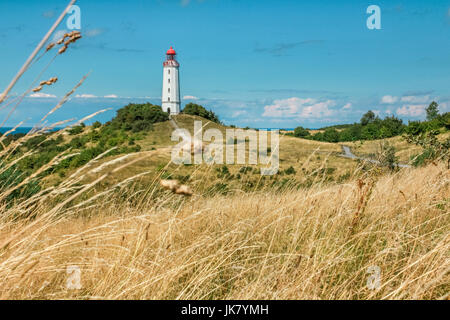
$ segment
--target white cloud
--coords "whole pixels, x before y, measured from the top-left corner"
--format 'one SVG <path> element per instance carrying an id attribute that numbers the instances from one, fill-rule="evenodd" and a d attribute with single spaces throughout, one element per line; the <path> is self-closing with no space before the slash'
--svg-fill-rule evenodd
<path id="1" fill-rule="evenodd" d="M 351 109 L 352 105 L 352 103 L 348 103 L 346 104 L 341 108 L 344 110 L 346 110 Z"/>
<path id="2" fill-rule="evenodd" d="M 51 10 L 43 12 L 42 16 L 43 15 L 46 18 L 53 18 L 55 15 L 55 11 Z"/>
<path id="3" fill-rule="evenodd" d="M 232 118 L 235 118 L 240 116 L 247 115 L 248 113 L 247 111 L 243 110 L 239 110 L 234 112 L 233 111 Z"/>
<path id="4" fill-rule="evenodd" d="M 426 96 L 405 96 L 401 98 L 402 103 L 403 102 L 414 103 L 425 103 L 431 100 L 429 95 L 424 95 Z"/>
<path id="5" fill-rule="evenodd" d="M 104 98 L 117 99 L 118 97 L 118 96 L 114 94 L 109 94 L 111 95 L 105 95 Z"/>
<path id="6" fill-rule="evenodd" d="M 28 96 L 31 98 L 56 98 L 56 96 L 52 94 L 48 94 L 39 92 L 31 94 Z"/>
<path id="7" fill-rule="evenodd" d="M 105 30 L 100 28 L 95 28 L 97 29 L 91 29 L 86 31 L 85 35 L 88 37 L 94 37 L 102 34 L 106 31 Z"/>
<path id="8" fill-rule="evenodd" d="M 191 0 L 180 0 L 180 5 L 184 7 L 188 6 L 189 5 L 194 1 Z M 197 0 L 197 3 L 201 3 L 205 1 L 206 0 Z"/>
<path id="9" fill-rule="evenodd" d="M 308 98 L 304 99 L 296 97 L 292 97 L 287 99 L 275 100 L 273 104 L 265 106 L 263 116 L 266 117 L 288 117 L 311 118 L 319 118 L 333 115 L 335 111 L 330 109 L 330 107 L 335 106 L 336 102 L 333 100 L 319 101 L 313 98 Z"/>
<path id="10" fill-rule="evenodd" d="M 187 95 L 182 98 L 185 100 L 198 100 L 199 98 L 195 96 L 189 95 Z"/>
<path id="11" fill-rule="evenodd" d="M 383 104 L 392 104 L 398 101 L 398 97 L 389 95 L 386 95 L 382 97 L 381 102 Z"/>
<path id="12" fill-rule="evenodd" d="M 404 105 L 400 108 L 397 109 L 396 112 L 399 115 L 407 116 L 411 116 L 415 117 L 423 115 L 425 113 L 425 109 L 426 105 L 422 104 L 417 104 L 419 105 Z"/>
<path id="13" fill-rule="evenodd" d="M 82 95 L 77 94 L 75 97 L 75 98 L 86 99 L 97 98 L 97 96 L 90 94 L 80 94 Z"/>

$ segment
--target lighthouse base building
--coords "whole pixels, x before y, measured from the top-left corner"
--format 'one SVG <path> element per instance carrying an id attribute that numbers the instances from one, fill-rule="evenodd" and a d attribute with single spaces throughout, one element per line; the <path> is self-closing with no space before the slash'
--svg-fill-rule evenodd
<path id="1" fill-rule="evenodd" d="M 162 104 L 162 110 L 169 113 L 171 115 L 175 115 L 180 113 L 180 103 L 181 105 L 180 96 L 179 73 L 179 63 L 175 60 L 176 53 L 174 49 L 170 47 L 166 54 L 166 59 L 163 64 L 163 69 Z"/>

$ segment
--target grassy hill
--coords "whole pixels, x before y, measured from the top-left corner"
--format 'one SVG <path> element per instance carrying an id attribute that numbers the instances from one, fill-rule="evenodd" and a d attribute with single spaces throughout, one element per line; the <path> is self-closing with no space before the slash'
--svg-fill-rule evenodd
<path id="1" fill-rule="evenodd" d="M 104 187 L 112 185 L 124 179 L 143 173 L 148 173 L 139 180 L 144 184 L 152 180 L 157 176 L 170 177 L 192 182 L 201 181 L 204 189 L 217 185 L 228 190 L 251 190 L 255 188 L 261 188 L 271 185 L 278 187 L 287 184 L 309 185 L 314 180 L 321 180 L 332 181 L 342 179 L 343 176 L 348 178 L 358 165 L 355 161 L 341 157 L 342 149 L 338 144 L 302 139 L 280 134 L 280 150 L 279 155 L 280 167 L 279 174 L 273 177 L 261 177 L 257 165 L 238 164 L 228 165 L 178 165 L 170 164 L 171 152 L 171 147 L 178 143 L 170 140 L 174 128 L 170 121 L 154 123 L 152 129 L 142 133 L 140 139 L 136 140 L 135 144 L 140 146 L 140 151 L 127 154 L 119 154 L 105 157 L 97 161 L 97 165 L 104 167 L 94 173 L 86 174 L 84 182 L 92 181 L 107 171 L 109 175 Z M 227 127 L 196 116 L 180 114 L 172 118 L 179 127 L 187 129 L 193 135 L 195 120 L 202 121 L 205 130 L 212 128 L 220 130 L 225 135 Z M 55 174 L 49 176 L 44 179 L 46 184 L 57 184 L 64 180 L 66 176 L 78 170 L 74 168 L 61 177 Z M 134 161 L 125 170 L 113 171 L 126 161 Z M 101 130 L 88 127 L 78 136 L 88 135 L 93 130 Z M 246 143 L 246 153 L 248 158 L 249 147 Z M 238 144 L 246 142 L 238 140 Z M 224 157 L 227 151 L 224 147 Z"/>
<path id="2" fill-rule="evenodd" d="M 54 170 L 64 157 L 36 169 L 18 184 L 4 184 L 0 199 L 0 299 L 7 299 L 348 299 L 446 299 L 450 290 L 448 274 L 450 177 L 445 163 L 439 161 L 420 168 L 408 168 L 394 171 L 342 157 L 342 144 L 303 139 L 285 135 L 280 135 L 280 171 L 274 176 L 261 176 L 257 165 L 176 165 L 170 162 L 172 148 L 176 143 L 170 139 L 174 127 L 171 121 L 163 121 L 137 132 L 97 125 L 74 128 L 57 137 L 58 133 L 22 140 L 11 141 L 6 147 L 21 151 L 3 163 L 3 170 L 36 149 L 42 151 L 35 160 L 43 161 L 49 151 L 78 154 L 101 147 L 120 151 L 95 156 L 86 162 L 74 162 L 62 171 Z M 214 128 L 225 134 L 226 126 L 195 116 L 182 114 L 172 117 L 177 125 L 193 133 L 195 119 L 202 121 L 205 129 Z M 178 179 L 194 190 L 191 197 L 179 195 L 160 187 L 160 179 Z M 79 267 L 82 277 L 80 290 L 67 290 L 67 267 Z M 389 140 L 403 160 L 419 150 L 397 137 Z M 375 152 L 380 141 L 365 141 L 350 144 L 356 154 L 368 156 Z M 366 285 L 373 267 L 381 270 L 380 286 L 374 291 Z M 25 194 L 22 187 L 34 182 L 40 187 Z"/>
<path id="3" fill-rule="evenodd" d="M 134 144 L 139 147 L 139 152 L 128 152 L 103 157 L 96 162 L 96 166 L 101 167 L 92 172 L 90 167 L 80 171 L 84 173 L 83 182 L 92 182 L 103 174 L 108 174 L 108 178 L 99 184 L 99 188 L 107 188 L 128 178 L 140 175 L 138 181 L 143 185 L 150 183 L 160 177 L 180 180 L 196 187 L 198 192 L 205 193 L 209 190 L 225 193 L 240 191 L 251 191 L 255 189 L 280 188 L 291 186 L 306 187 L 318 182 L 325 183 L 335 183 L 344 182 L 354 176 L 360 174 L 361 162 L 342 157 L 342 145 L 348 145 L 357 156 L 371 158 L 379 152 L 381 141 L 387 142 L 395 147 L 397 157 L 401 163 L 408 163 L 413 155 L 420 153 L 421 148 L 407 142 L 401 137 L 395 137 L 387 139 L 341 143 L 331 143 L 299 138 L 280 133 L 280 142 L 279 160 L 280 166 L 279 172 L 276 176 L 261 177 L 258 165 L 237 164 L 227 165 L 176 165 L 171 162 L 171 149 L 179 142 L 171 141 L 171 135 L 175 128 L 169 120 L 153 124 L 152 128 L 139 133 L 139 138 L 134 140 Z M 201 121 L 203 125 L 203 131 L 212 128 L 220 130 L 225 138 L 226 130 L 231 128 L 218 123 L 212 122 L 198 116 L 181 114 L 172 117 L 178 127 L 186 129 L 193 135 L 194 131 L 194 121 Z M 43 179 L 42 183 L 47 186 L 61 183 L 69 175 L 80 170 L 80 168 L 69 169 L 65 175 L 51 174 Z M 81 133 L 73 136 L 65 136 L 65 142 L 91 134 L 101 128 L 86 127 Z M 249 147 L 246 142 L 246 156 L 248 157 Z M 125 169 L 117 170 L 126 163 L 128 163 Z M 441 139 L 447 138 L 448 134 L 441 134 Z M 237 140 L 237 145 L 245 142 Z M 224 157 L 227 151 L 224 147 Z"/>

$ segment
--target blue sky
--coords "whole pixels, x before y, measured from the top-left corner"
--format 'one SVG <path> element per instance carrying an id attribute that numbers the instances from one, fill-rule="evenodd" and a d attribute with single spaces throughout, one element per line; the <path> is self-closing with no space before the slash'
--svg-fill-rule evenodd
<path id="1" fill-rule="evenodd" d="M 90 70 L 90 76 L 68 103 L 51 117 L 51 121 L 82 117 L 107 107 L 113 108 L 95 119 L 108 121 L 118 108 L 130 102 L 150 102 L 160 105 L 162 70 L 165 51 L 172 45 L 179 55 L 182 103 L 195 102 L 215 111 L 225 123 L 262 128 L 295 127 L 299 125 L 312 128 L 333 124 L 358 121 L 363 113 L 370 109 L 382 116 L 392 114 L 405 119 L 424 119 L 424 109 L 433 99 L 439 103 L 441 111 L 450 111 L 450 0 L 406 1 L 285 1 L 250 0 L 242 1 L 208 0 L 166 0 L 94 1 L 80 0 L 76 3 L 81 9 L 81 31 L 84 37 L 55 60 L 42 78 L 59 77 L 59 82 L 34 96 L 28 96 L 7 121 L 6 126 L 12 126 L 25 119 L 27 125 L 33 125 L 47 112 Z M 1 0 L 0 5 L 0 89 L 3 90 L 65 6 L 66 1 L 19 1 Z M 34 65 L 13 90 L 14 95 L 22 93 L 51 59 L 54 53 L 45 56 Z M 375 4 L 381 8 L 381 30 L 369 30 L 366 25 L 368 6 Z M 0 119 L 4 119 L 11 109 L 0 109 Z M 57 31 L 67 29 L 65 20 Z"/>

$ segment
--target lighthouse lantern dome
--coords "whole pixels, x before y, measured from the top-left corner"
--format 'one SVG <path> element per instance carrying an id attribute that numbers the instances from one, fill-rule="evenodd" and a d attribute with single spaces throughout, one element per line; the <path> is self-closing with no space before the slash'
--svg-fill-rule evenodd
<path id="1" fill-rule="evenodd" d="M 169 55 L 176 55 L 176 53 L 172 46 L 171 46 L 169 50 L 168 50 L 166 54 Z"/>

